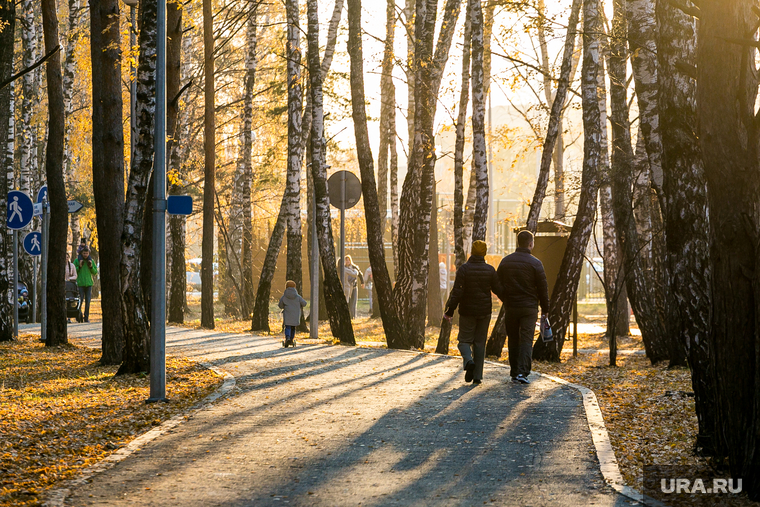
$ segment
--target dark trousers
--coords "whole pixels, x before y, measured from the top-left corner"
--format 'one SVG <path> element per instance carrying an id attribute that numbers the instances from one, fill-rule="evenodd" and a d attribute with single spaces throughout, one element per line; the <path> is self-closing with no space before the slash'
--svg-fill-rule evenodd
<path id="1" fill-rule="evenodd" d="M 483 376 L 483 369 L 488 329 L 491 315 L 473 317 L 460 314 L 459 321 L 458 347 L 463 359 L 463 366 L 474 360 L 475 365 L 474 374 L 474 380 L 482 380 Z"/>
<path id="2" fill-rule="evenodd" d="M 78 286 L 79 295 L 80 301 L 79 303 L 80 307 L 80 311 L 82 314 L 84 319 L 87 320 L 89 319 L 89 313 L 91 298 L 92 286 Z M 81 309 L 84 304 L 84 310 Z"/>
<path id="3" fill-rule="evenodd" d="M 286 340 L 293 340 L 295 336 L 296 332 L 296 326 L 291 326 L 285 325 L 284 328 L 284 332 Z"/>
<path id="4" fill-rule="evenodd" d="M 530 374 L 532 363 L 532 348 L 536 324 L 538 316 L 538 312 L 537 308 L 507 308 L 505 314 L 505 322 L 508 341 L 508 345 L 510 369 L 510 373 L 513 379 L 518 375 L 522 375 L 526 376 Z"/>

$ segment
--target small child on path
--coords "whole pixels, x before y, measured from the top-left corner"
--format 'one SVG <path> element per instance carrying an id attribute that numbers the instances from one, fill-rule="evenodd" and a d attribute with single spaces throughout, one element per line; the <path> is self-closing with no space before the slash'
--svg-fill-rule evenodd
<path id="1" fill-rule="evenodd" d="M 294 339 L 297 326 L 300 324 L 301 316 L 301 309 L 308 303 L 297 293 L 295 281 L 289 280 L 286 283 L 286 288 L 283 295 L 280 299 L 278 304 L 279 308 L 283 310 L 283 322 L 285 330 L 285 341 L 283 341 L 283 347 L 291 346 L 295 347 L 295 343 Z"/>

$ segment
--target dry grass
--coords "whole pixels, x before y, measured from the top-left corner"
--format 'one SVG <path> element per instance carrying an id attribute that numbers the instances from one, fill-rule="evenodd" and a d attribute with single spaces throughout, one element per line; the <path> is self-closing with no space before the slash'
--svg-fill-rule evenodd
<path id="1" fill-rule="evenodd" d="M 171 403 L 145 404 L 149 394 L 149 378 L 144 375 L 114 376 L 117 367 L 98 365 L 100 352 L 89 348 L 73 346 L 47 348 L 38 341 L 39 336 L 21 335 L 18 341 L 0 343 L 0 506 L 38 505 L 45 492 L 75 475 L 80 469 L 98 461 L 152 427 L 191 407 L 210 393 L 221 383 L 221 378 L 211 371 L 184 358 L 167 357 L 167 393 Z"/>

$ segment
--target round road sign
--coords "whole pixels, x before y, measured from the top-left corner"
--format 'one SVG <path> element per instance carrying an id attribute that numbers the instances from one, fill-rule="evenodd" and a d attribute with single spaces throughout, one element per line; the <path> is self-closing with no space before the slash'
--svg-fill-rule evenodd
<path id="1" fill-rule="evenodd" d="M 330 200 L 330 204 L 338 209 L 347 209 L 351 208 L 357 204 L 361 198 L 362 192 L 361 183 L 356 175 L 348 171 L 336 171 L 328 180 L 328 192 Z M 345 185 L 345 191 L 342 191 L 343 182 Z"/>

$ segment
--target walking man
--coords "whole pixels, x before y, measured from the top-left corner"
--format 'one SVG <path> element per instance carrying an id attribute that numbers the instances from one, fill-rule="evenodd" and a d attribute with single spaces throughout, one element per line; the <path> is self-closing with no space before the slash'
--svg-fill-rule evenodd
<path id="1" fill-rule="evenodd" d="M 502 287 L 495 269 L 485 262 L 487 247 L 486 243 L 478 240 L 473 242 L 470 259 L 457 269 L 454 285 L 447 303 L 444 318 L 450 320 L 458 306 L 460 317 L 458 347 L 462 356 L 466 382 L 472 381 L 476 386 L 482 382 L 487 335 L 492 311 L 492 292 L 502 298 Z"/>
<path id="2" fill-rule="evenodd" d="M 542 262 L 531 254 L 534 244 L 534 236 L 530 231 L 524 230 L 517 235 L 518 246 L 515 252 L 503 258 L 498 268 L 497 272 L 504 291 L 505 322 L 508 340 L 509 359 L 512 383 L 529 384 L 528 376 L 531 370 L 532 347 L 539 305 L 544 319 L 547 313 L 549 304 L 547 280 Z"/>

